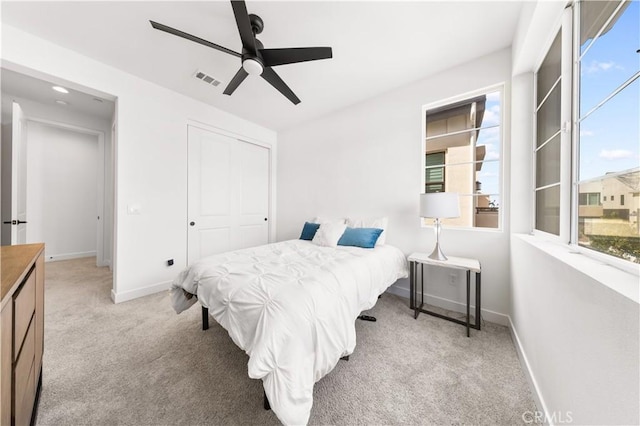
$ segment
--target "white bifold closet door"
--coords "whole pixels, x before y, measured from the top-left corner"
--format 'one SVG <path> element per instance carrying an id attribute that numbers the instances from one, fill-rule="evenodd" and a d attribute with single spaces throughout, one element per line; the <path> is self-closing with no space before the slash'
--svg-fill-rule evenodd
<path id="1" fill-rule="evenodd" d="M 269 227 L 268 220 L 270 192 L 270 148 L 243 141 L 198 127 L 188 126 L 188 263 L 190 264 L 203 257 L 237 249 L 267 244 L 269 240 Z"/>

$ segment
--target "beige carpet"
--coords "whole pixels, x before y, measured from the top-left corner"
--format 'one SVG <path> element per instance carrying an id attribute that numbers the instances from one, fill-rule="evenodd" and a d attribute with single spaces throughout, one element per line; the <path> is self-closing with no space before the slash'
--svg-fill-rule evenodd
<path id="1" fill-rule="evenodd" d="M 202 331 L 198 305 L 178 316 L 172 311 L 167 292 L 115 305 L 110 300 L 111 277 L 107 268 L 95 268 L 95 258 L 46 263 L 44 379 L 37 424 L 48 425 L 175 425 L 279 424 L 273 412 L 263 410 L 261 382 L 247 377 L 247 355 L 233 344 L 227 333 L 212 320 L 209 331 Z M 405 299 L 385 293 L 371 313 L 379 318 L 377 323 L 357 321 L 357 349 L 348 362 L 343 361 L 315 386 L 310 424 L 337 425 L 366 424 L 521 424 L 523 412 L 536 409 L 508 331 L 505 327 L 487 324 L 481 332 L 473 330 L 471 339 L 466 337 L 464 327 L 426 315 L 414 320 Z"/>

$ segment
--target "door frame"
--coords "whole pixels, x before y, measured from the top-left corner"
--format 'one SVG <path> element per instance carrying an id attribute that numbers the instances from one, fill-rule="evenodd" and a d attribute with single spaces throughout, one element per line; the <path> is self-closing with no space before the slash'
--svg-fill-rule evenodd
<path id="1" fill-rule="evenodd" d="M 98 137 L 97 181 L 96 196 L 97 200 L 96 211 L 98 218 L 96 226 L 96 266 L 100 267 L 106 266 L 104 254 L 104 249 L 105 207 L 105 151 L 104 147 L 105 143 L 105 132 L 97 130 L 41 118 L 27 117 L 26 123 L 33 122 L 85 134 L 93 135 Z"/>
<path id="2" fill-rule="evenodd" d="M 202 130 L 213 132 L 239 141 L 259 146 L 268 149 L 269 153 L 269 180 L 268 209 L 269 218 L 268 235 L 268 242 L 271 243 L 275 242 L 276 230 L 276 211 L 275 207 L 276 203 L 276 175 L 277 145 L 234 132 L 193 119 L 188 119 L 185 128 L 186 142 L 184 148 L 185 159 L 187 167 L 186 168 L 187 186 L 185 208 L 185 258 L 188 262 L 188 237 L 189 227 L 188 223 L 189 219 L 188 202 L 188 174 L 189 170 L 188 141 L 188 130 L 190 126 L 198 128 Z"/>

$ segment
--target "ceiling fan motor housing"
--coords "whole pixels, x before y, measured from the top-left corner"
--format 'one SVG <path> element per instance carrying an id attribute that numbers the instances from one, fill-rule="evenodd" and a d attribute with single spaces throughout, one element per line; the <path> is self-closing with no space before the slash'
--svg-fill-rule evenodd
<path id="1" fill-rule="evenodd" d="M 264 48 L 263 44 L 256 38 L 255 40 L 256 53 L 252 52 L 243 47 L 242 52 L 242 66 L 246 72 L 250 75 L 261 75 L 264 69 L 264 63 L 262 57 L 259 50 Z M 255 15 L 252 15 L 259 19 L 261 19 Z"/>

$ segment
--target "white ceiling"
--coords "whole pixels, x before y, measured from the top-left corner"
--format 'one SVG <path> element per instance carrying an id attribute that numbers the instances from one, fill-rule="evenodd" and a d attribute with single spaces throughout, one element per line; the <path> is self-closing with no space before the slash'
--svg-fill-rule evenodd
<path id="1" fill-rule="evenodd" d="M 28 99 L 57 109 L 75 112 L 96 117 L 110 122 L 114 113 L 115 105 L 112 101 L 68 88 L 69 94 L 63 94 L 55 91 L 51 88 L 56 84 L 2 68 L 0 75 L 2 98 L 2 123 L 10 121 L 11 103 L 14 97 Z M 58 100 L 65 101 L 68 105 L 61 105 L 55 102 Z"/>
<path id="2" fill-rule="evenodd" d="M 282 130 L 412 82 L 472 59 L 511 45 L 522 6 L 520 1 L 443 1 L 397 2 L 364 1 L 352 2 L 322 1 L 311 2 L 247 1 L 248 11 L 259 15 L 265 22 L 264 31 L 258 37 L 267 48 L 288 47 L 329 46 L 333 47 L 333 59 L 274 67 L 276 71 L 303 102 L 296 107 L 261 78 L 250 77 L 229 97 L 221 93 L 240 66 L 240 59 L 201 45 L 152 29 L 149 23 L 150 19 L 192 34 L 239 52 L 241 44 L 230 3 L 226 1 L 200 2 L 10 2 L 2 1 L 2 22 L 16 27 L 133 74 L 275 130 Z M 191 77 L 198 68 L 223 81 L 216 89 Z"/>

